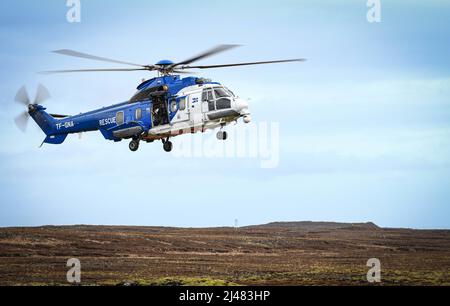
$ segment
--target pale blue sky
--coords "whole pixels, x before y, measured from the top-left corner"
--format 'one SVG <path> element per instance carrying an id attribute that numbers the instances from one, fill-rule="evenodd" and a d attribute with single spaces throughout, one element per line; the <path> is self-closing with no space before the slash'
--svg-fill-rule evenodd
<path id="1" fill-rule="evenodd" d="M 210 226 L 233 225 L 235 218 L 242 225 L 274 221 L 317 220 L 353 222 L 372 221 L 383 227 L 450 228 L 450 42 L 450 4 L 445 1 L 382 1 L 382 23 L 372 25 L 366 21 L 366 1 L 178 1 L 174 2 L 82 0 L 82 22 L 74 25 L 67 22 L 65 1 L 22 1 L 0 1 L 0 90 L 1 94 L 0 129 L 2 140 L 0 144 L 0 226 L 56 224 L 120 224 L 186 226 Z M 202 75 L 225 84 L 242 97 L 251 98 L 251 111 L 255 122 L 278 122 L 280 127 L 280 166 L 274 169 L 260 169 L 258 160 L 246 159 L 176 158 L 163 152 L 160 143 L 142 145 L 138 153 L 130 153 L 126 142 L 115 144 L 104 140 L 100 133 L 85 134 L 81 140 L 71 135 L 63 145 L 38 147 L 45 136 L 31 121 L 27 134 L 23 134 L 14 126 L 13 119 L 22 109 L 13 101 L 16 91 L 25 83 L 33 96 L 37 83 L 46 84 L 53 98 L 45 104 L 52 112 L 74 114 L 128 99 L 141 78 L 153 75 L 140 73 L 80 74 L 53 76 L 37 75 L 37 70 L 108 67 L 116 66 L 50 54 L 51 50 L 67 48 L 134 62 L 154 63 L 163 58 L 179 60 L 220 43 L 237 43 L 245 46 L 201 62 L 206 64 L 299 57 L 309 58 L 307 63 L 203 71 Z"/>

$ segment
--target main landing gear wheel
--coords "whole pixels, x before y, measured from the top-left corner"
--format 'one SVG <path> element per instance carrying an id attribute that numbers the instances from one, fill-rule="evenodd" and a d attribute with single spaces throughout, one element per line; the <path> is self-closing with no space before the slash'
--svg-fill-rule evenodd
<path id="1" fill-rule="evenodd" d="M 167 140 L 163 142 L 163 148 L 165 152 L 171 152 L 173 147 L 172 141 L 171 143 L 169 140 Z"/>
<path id="2" fill-rule="evenodd" d="M 137 140 L 132 140 L 129 144 L 129 149 L 134 152 L 138 150 L 139 146 L 139 141 Z"/>
<path id="3" fill-rule="evenodd" d="M 221 131 L 217 132 L 217 136 L 216 134 L 218 140 L 226 140 L 228 137 L 228 135 L 226 131 Z"/>

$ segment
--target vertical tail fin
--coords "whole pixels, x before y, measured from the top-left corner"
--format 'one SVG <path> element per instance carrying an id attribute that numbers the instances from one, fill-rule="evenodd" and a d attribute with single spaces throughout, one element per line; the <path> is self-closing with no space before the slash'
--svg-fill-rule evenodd
<path id="1" fill-rule="evenodd" d="M 25 132 L 28 120 L 31 115 L 33 119 L 47 136 L 43 143 L 60 144 L 64 142 L 68 134 L 64 133 L 58 132 L 57 127 L 57 120 L 51 115 L 45 112 L 46 107 L 39 105 L 51 97 L 48 91 L 43 85 L 39 85 L 37 91 L 36 96 L 33 102 L 30 99 L 25 86 L 19 89 L 15 97 L 15 101 L 27 107 L 27 110 L 14 119 L 20 129 Z"/>
<path id="2" fill-rule="evenodd" d="M 29 114 L 47 136 L 42 143 L 59 144 L 64 142 L 68 134 L 66 132 L 65 134 L 57 133 L 56 126 L 56 119 L 46 112 L 44 107 L 40 105 L 29 105 Z"/>
<path id="3" fill-rule="evenodd" d="M 47 113 L 45 111 L 46 108 L 40 105 L 30 105 L 29 108 L 29 114 L 47 136 L 51 135 L 56 133 L 55 128 L 56 130 L 55 125 L 56 119 L 55 119 Z"/>

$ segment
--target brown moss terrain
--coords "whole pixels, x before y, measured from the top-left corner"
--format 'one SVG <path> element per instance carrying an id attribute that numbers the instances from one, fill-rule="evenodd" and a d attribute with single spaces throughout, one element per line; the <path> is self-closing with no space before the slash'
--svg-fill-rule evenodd
<path id="1" fill-rule="evenodd" d="M 316 222 L 288 222 L 238 228 L 182 228 L 103 226 L 74 226 L 0 229 L 0 285 L 66 285 L 67 259 L 75 257 L 82 262 L 82 285 L 113 285 L 120 284 L 161 285 L 368 285 L 366 274 L 369 268 L 365 265 L 369 258 L 377 258 L 381 260 L 382 285 L 450 285 L 450 230 L 384 229 L 371 223 L 355 224 Z"/>

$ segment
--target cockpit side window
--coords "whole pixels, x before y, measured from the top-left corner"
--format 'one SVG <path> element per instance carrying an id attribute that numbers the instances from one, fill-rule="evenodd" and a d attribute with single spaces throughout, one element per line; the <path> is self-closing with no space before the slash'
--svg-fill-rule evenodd
<path id="1" fill-rule="evenodd" d="M 214 100 L 214 98 L 212 92 L 212 88 L 207 88 L 203 89 L 202 97 L 202 101 L 205 102 L 212 100 Z"/>
<path id="2" fill-rule="evenodd" d="M 207 91 L 205 88 L 202 93 L 202 101 L 206 102 L 208 99 L 207 95 Z"/>
<path id="3" fill-rule="evenodd" d="M 202 94 L 202 101 L 208 103 L 208 111 L 213 111 L 217 108 L 215 108 L 215 103 L 213 93 L 213 89 L 211 88 L 204 88 Z"/>
<path id="4" fill-rule="evenodd" d="M 209 90 L 207 93 L 207 100 L 209 101 L 213 101 L 214 99 L 213 95 L 212 90 Z"/>
<path id="5" fill-rule="evenodd" d="M 214 111 L 215 109 L 215 102 L 213 99 L 211 100 L 206 101 L 208 102 L 208 111 Z"/>
<path id="6" fill-rule="evenodd" d="M 210 88 L 205 88 L 204 90 L 203 88 L 202 97 L 202 101 L 206 102 L 212 100 L 214 100 L 212 92 L 212 89 Z"/>

